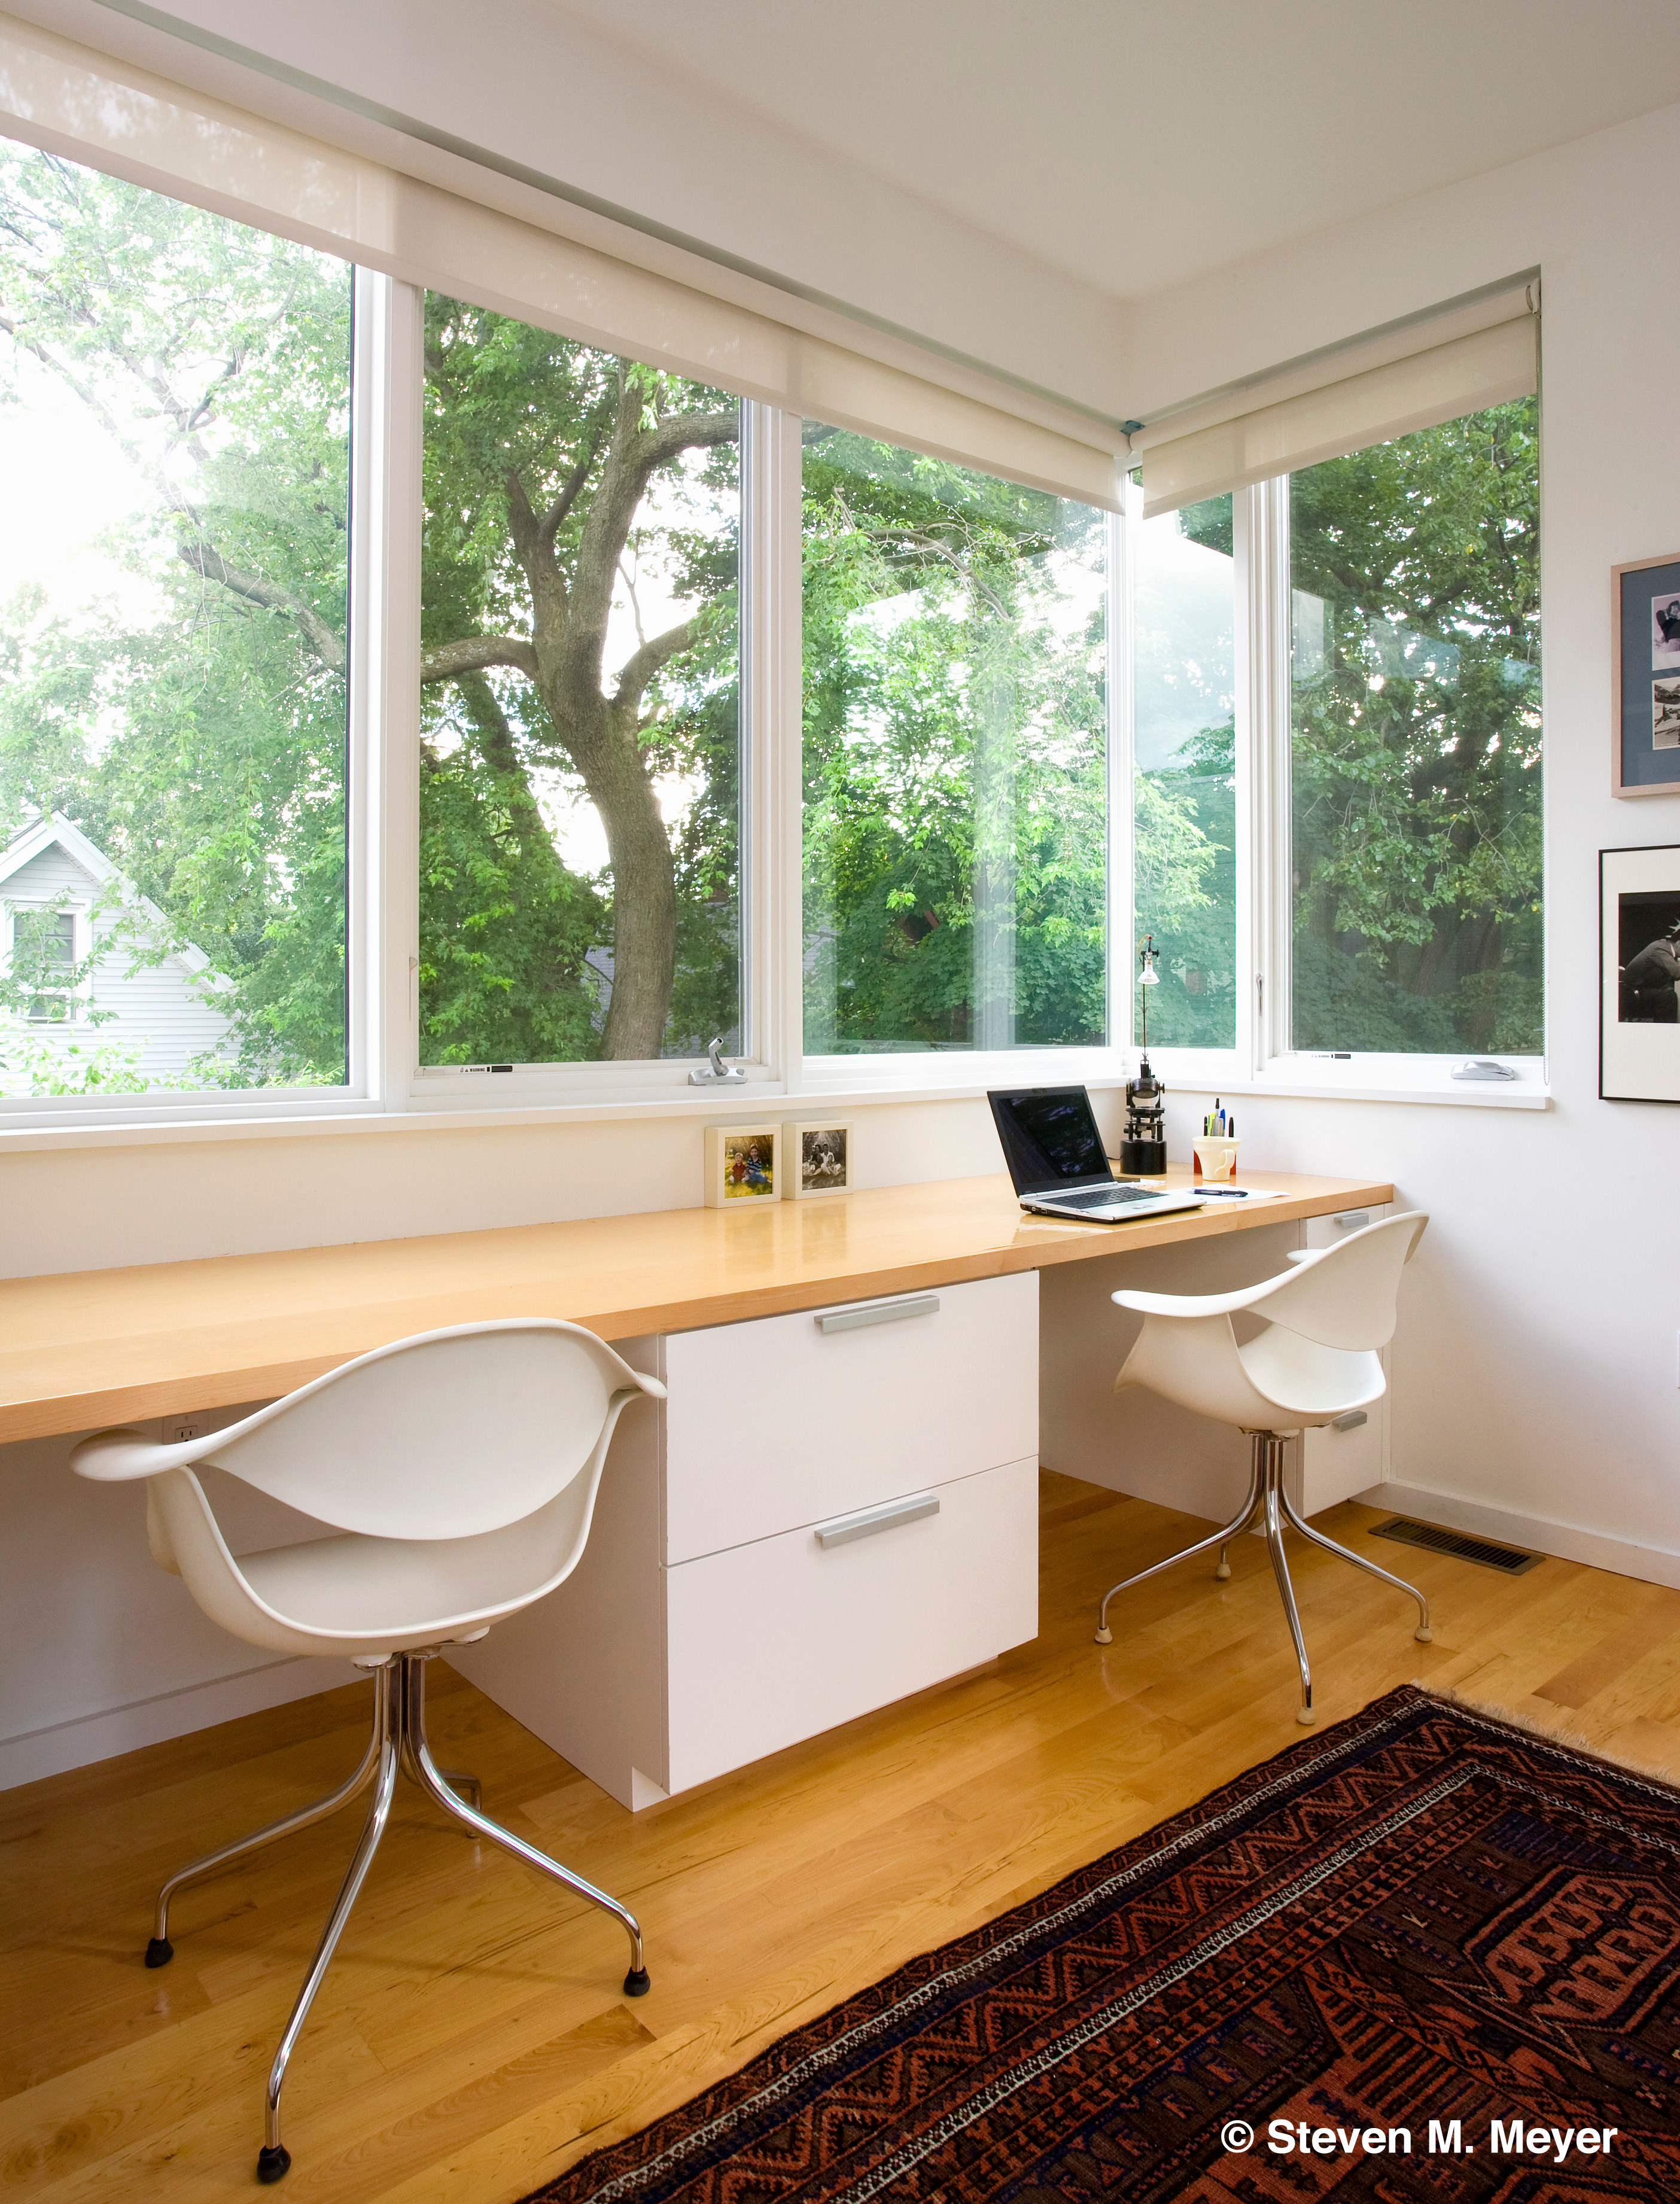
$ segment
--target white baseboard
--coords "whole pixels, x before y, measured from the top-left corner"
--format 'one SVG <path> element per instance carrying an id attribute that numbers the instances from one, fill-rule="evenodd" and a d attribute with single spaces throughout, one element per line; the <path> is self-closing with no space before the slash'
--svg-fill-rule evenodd
<path id="1" fill-rule="evenodd" d="M 1356 1496 L 1359 1502 L 1512 1545 L 1597 1567 L 1608 1572 L 1680 1590 L 1680 1552 L 1643 1545 L 1577 1526 L 1489 1506 L 1391 1479 Z"/>
<path id="2" fill-rule="evenodd" d="M 55 1724 L 0 1741 L 0 1792 L 335 1687 L 355 1674 L 347 1662 L 288 1656 L 230 1675 Z"/>

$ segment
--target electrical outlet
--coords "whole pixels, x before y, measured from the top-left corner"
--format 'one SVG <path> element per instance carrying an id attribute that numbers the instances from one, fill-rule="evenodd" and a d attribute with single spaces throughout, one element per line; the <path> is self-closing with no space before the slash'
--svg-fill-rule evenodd
<path id="1" fill-rule="evenodd" d="M 160 1440 L 166 1444 L 183 1443 L 200 1437 L 203 1428 L 202 1418 L 187 1415 L 169 1417 L 160 1419 L 159 1431 Z"/>

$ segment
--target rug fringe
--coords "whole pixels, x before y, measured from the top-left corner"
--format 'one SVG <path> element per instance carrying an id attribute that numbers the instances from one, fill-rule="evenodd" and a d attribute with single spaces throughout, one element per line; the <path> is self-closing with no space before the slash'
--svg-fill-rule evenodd
<path id="1" fill-rule="evenodd" d="M 1455 1686 L 1433 1684 L 1415 1678 L 1411 1687 L 1428 1697 L 1462 1706 L 1535 1737 L 1560 1745 L 1606 1765 L 1637 1775 L 1680 1794 L 1680 1780 L 1671 1770 L 1625 1755 L 1612 1753 L 1577 1730 L 1549 1726 L 1535 1717 L 1472 1696 Z"/>

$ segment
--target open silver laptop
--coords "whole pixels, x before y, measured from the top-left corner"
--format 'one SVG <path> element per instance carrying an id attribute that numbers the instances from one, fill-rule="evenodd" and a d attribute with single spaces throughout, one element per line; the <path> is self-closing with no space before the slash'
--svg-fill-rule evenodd
<path id="1" fill-rule="evenodd" d="M 1113 1177 L 1084 1086 L 992 1091 L 988 1098 L 1021 1207 L 1031 1212 L 1083 1221 L 1123 1221 L 1204 1206 L 1202 1193 L 1190 1189 L 1166 1191 Z"/>

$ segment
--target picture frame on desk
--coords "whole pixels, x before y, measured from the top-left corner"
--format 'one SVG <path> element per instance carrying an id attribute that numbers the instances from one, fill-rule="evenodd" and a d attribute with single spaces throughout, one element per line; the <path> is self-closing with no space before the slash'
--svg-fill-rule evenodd
<path id="1" fill-rule="evenodd" d="M 781 1200 L 783 1192 L 783 1129 L 775 1123 L 743 1125 L 709 1125 L 704 1129 L 703 1200 L 705 1206 L 739 1211 L 762 1208 Z"/>
<path id="2" fill-rule="evenodd" d="M 787 1197 L 796 1200 L 821 1199 L 852 1191 L 854 1182 L 854 1126 L 852 1121 L 787 1121 L 783 1127 Z"/>
<path id="3" fill-rule="evenodd" d="M 1601 1099 L 1680 1103 L 1680 844 L 1600 850 L 1600 1037 L 1599 1093 Z"/>
<path id="4" fill-rule="evenodd" d="M 1680 793 L 1680 552 L 1668 556 L 1627 563 L 1612 568 L 1612 792 L 1617 798 Z"/>

